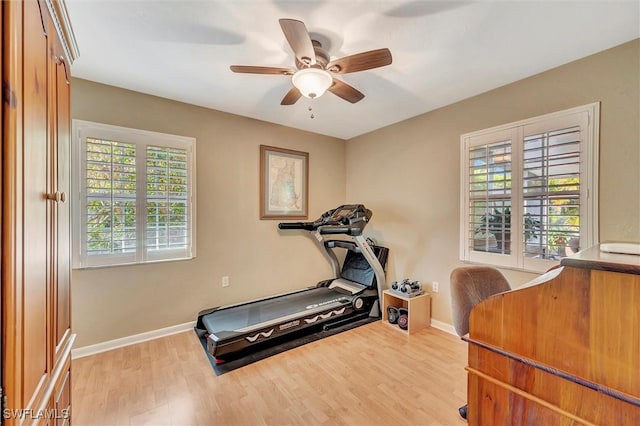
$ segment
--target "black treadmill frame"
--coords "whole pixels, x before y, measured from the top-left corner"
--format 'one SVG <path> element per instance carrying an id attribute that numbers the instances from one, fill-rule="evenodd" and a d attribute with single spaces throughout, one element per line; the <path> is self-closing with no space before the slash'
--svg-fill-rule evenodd
<path id="1" fill-rule="evenodd" d="M 379 246 L 371 246 L 366 238 L 361 234 L 372 213 L 361 205 L 345 205 L 326 213 L 315 223 L 298 223 L 297 229 L 290 226 L 284 227 L 280 224 L 281 228 L 309 230 L 313 239 L 332 265 L 335 280 L 341 277 L 341 267 L 332 248 L 339 247 L 361 253 L 373 270 L 375 277 L 375 285 L 350 295 L 335 290 L 323 288 L 327 283 L 323 281 L 322 288 L 312 287 L 255 301 L 206 310 L 199 313 L 196 328 L 199 335 L 206 336 L 208 352 L 218 359 L 242 352 L 252 347 L 300 330 L 321 327 L 326 327 L 328 323 L 354 321 L 367 316 L 379 318 L 381 314 L 382 293 L 386 286 L 384 267 L 388 256 L 388 248 Z M 225 331 L 218 331 L 214 334 L 210 334 L 203 320 L 205 316 L 217 312 L 259 303 L 277 298 L 308 291 L 320 292 L 333 291 L 341 301 L 330 305 L 325 309 L 301 310 L 298 315 L 289 315 L 283 321 L 271 320 L 268 325 L 255 324 L 255 327 L 245 327 L 241 333 L 235 330 Z M 330 221 L 333 212 L 343 212 L 347 208 L 357 212 L 355 219 L 339 217 L 344 223 L 334 224 Z M 326 235 L 341 234 L 339 238 L 327 238 Z"/>

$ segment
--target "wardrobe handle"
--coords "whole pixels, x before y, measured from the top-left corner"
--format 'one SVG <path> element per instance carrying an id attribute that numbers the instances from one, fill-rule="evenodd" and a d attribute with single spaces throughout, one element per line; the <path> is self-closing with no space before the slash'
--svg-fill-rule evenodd
<path id="1" fill-rule="evenodd" d="M 56 203 L 59 202 L 63 203 L 66 202 L 66 193 L 64 192 L 60 192 L 56 191 L 55 193 L 50 193 L 46 194 L 46 199 L 49 200 L 55 201 Z"/>

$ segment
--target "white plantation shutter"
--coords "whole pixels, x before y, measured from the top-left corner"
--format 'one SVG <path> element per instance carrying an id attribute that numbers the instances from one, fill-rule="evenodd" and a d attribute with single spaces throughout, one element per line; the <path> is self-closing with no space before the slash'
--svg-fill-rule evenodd
<path id="1" fill-rule="evenodd" d="M 84 211 L 83 224 L 86 238 L 83 242 L 86 246 L 86 252 L 88 256 L 104 255 L 117 255 L 136 254 L 136 148 L 133 144 L 90 138 L 85 140 L 86 152 L 85 173 L 86 207 Z"/>
<path id="2" fill-rule="evenodd" d="M 165 257 L 169 254 L 182 252 L 187 254 L 190 239 L 188 173 L 188 154 L 185 149 L 181 149 L 151 146 L 146 149 L 146 233 L 145 237 L 146 249 L 149 256 L 156 256 Z"/>
<path id="3" fill-rule="evenodd" d="M 526 136 L 524 140 L 523 173 L 523 205 L 526 219 L 535 220 L 539 225 L 537 232 L 525 241 L 524 253 L 528 257 L 539 257 L 545 259 L 564 257 L 572 250 L 577 251 L 580 246 L 580 179 L 580 127 L 573 127 Z"/>
<path id="4" fill-rule="evenodd" d="M 76 164 L 73 170 L 73 185 L 78 197 L 72 199 L 73 229 L 73 267 L 87 267 L 108 266 L 166 260 L 190 259 L 195 255 L 194 186 L 194 172 L 195 140 L 191 138 L 123 128 L 78 120 L 73 120 L 73 128 Z"/>
<path id="5" fill-rule="evenodd" d="M 513 166 L 517 163 L 514 157 L 514 143 L 520 134 L 512 129 L 505 129 L 474 134 L 463 138 L 462 164 L 463 176 L 461 182 L 465 189 L 461 193 L 461 204 L 466 207 L 461 210 L 461 251 L 467 260 L 480 263 L 488 263 L 500 266 L 513 266 L 513 241 L 518 238 L 512 232 L 511 213 L 514 198 L 517 194 L 519 188 L 512 183 L 517 180 L 517 169 Z"/>
<path id="6" fill-rule="evenodd" d="M 506 214 L 511 208 L 511 140 L 484 144 L 471 148 L 468 167 L 469 173 L 469 238 L 468 243 L 475 249 L 490 252 L 510 254 L 510 224 L 507 220 Z M 499 220 L 493 221 L 486 220 L 491 214 Z M 500 230 L 499 235 L 492 231 Z"/>
<path id="7" fill-rule="evenodd" d="M 599 104 L 591 104 L 461 136 L 461 213 L 460 256 L 462 260 L 540 272 L 545 271 L 564 257 L 597 243 L 597 173 Z"/>

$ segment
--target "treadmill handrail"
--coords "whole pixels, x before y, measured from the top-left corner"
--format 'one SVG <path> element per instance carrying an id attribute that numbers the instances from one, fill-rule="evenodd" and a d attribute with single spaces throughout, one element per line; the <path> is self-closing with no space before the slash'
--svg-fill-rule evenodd
<path id="1" fill-rule="evenodd" d="M 368 222 L 372 215 L 371 211 L 361 204 L 355 204 L 351 205 L 343 205 L 326 212 L 319 218 L 312 222 L 283 222 L 278 224 L 278 228 L 284 230 L 290 230 L 297 229 L 311 231 L 319 231 L 323 234 L 345 234 L 353 236 L 361 235 L 362 231 Z"/>
<path id="2" fill-rule="evenodd" d="M 362 227 L 345 226 L 341 226 L 326 225 L 318 227 L 319 233 L 324 235 L 331 234 L 345 234 L 354 236 L 357 235 L 361 235 L 362 231 Z"/>
<path id="3" fill-rule="evenodd" d="M 300 229 L 310 231 L 312 231 L 316 229 L 315 223 L 313 222 L 284 222 L 278 224 L 278 228 L 281 229 Z"/>
<path id="4" fill-rule="evenodd" d="M 335 239 L 333 240 L 329 240 L 325 239 L 325 246 L 329 248 L 333 248 L 337 247 L 353 251 L 357 253 L 359 253 L 360 252 L 360 248 L 353 242 L 344 240 L 339 240 Z"/>

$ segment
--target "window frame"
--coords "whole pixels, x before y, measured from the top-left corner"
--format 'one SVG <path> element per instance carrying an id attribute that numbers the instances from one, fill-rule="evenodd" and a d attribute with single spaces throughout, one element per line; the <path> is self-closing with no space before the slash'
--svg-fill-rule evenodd
<path id="1" fill-rule="evenodd" d="M 74 119 L 72 119 L 72 194 L 76 195 L 71 197 L 72 237 L 72 268 L 77 269 L 97 268 L 194 259 L 196 254 L 196 138 L 181 136 Z M 92 256 L 87 256 L 87 223 L 86 218 L 87 196 L 85 187 L 87 154 L 84 143 L 87 138 L 136 144 L 136 253 L 124 254 L 104 254 Z M 149 253 L 145 241 L 147 196 L 146 191 L 147 179 L 146 164 L 147 146 L 187 150 L 187 219 L 189 224 L 187 233 L 188 243 L 184 250 L 167 250 L 162 253 Z"/>
<path id="2" fill-rule="evenodd" d="M 459 257 L 463 262 L 486 264 L 505 268 L 537 273 L 546 271 L 560 262 L 554 260 L 533 258 L 525 256 L 522 249 L 524 232 L 514 233 L 513 230 L 522 230 L 524 214 L 523 177 L 523 146 L 525 137 L 542 132 L 556 130 L 558 126 L 580 126 L 580 248 L 584 249 L 598 243 L 598 172 L 600 103 L 597 102 L 464 134 L 460 136 L 460 216 Z M 471 227 L 469 222 L 470 212 L 469 168 L 470 152 L 473 147 L 503 140 L 508 136 L 511 140 L 511 246 L 511 254 L 503 254 L 472 250 L 469 243 Z"/>

